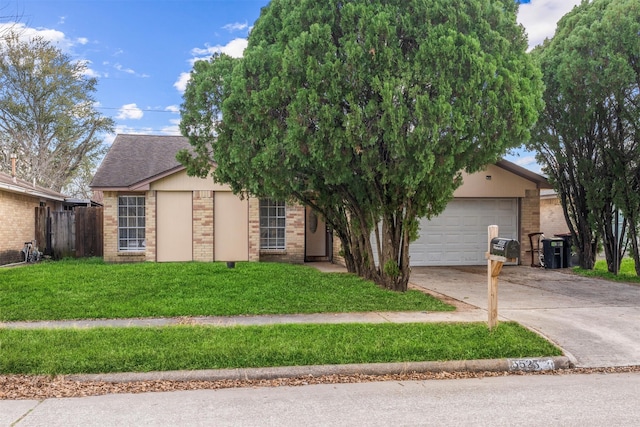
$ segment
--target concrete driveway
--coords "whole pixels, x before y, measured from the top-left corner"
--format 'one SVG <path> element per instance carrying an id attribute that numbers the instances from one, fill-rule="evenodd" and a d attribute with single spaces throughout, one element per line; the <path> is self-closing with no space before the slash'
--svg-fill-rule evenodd
<path id="1" fill-rule="evenodd" d="M 559 345 L 578 367 L 606 367 L 640 365 L 640 286 L 587 278 L 575 275 L 569 270 L 548 270 L 523 266 L 505 266 L 499 277 L 498 308 L 500 320 L 513 320 L 536 331 Z M 487 267 L 413 267 L 410 283 L 487 311 Z"/>

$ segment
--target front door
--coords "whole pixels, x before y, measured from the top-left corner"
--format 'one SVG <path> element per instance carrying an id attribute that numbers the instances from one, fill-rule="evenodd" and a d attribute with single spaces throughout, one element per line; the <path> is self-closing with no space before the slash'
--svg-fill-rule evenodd
<path id="1" fill-rule="evenodd" d="M 321 259 L 325 260 L 328 256 L 328 252 L 326 223 L 322 217 L 307 206 L 306 209 L 305 232 L 305 252 L 307 260 L 317 260 Z"/>

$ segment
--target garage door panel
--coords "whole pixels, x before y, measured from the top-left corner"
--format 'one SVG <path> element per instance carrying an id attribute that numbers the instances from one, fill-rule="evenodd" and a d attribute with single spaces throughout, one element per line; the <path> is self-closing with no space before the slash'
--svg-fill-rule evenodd
<path id="1" fill-rule="evenodd" d="M 425 219 L 420 222 L 419 237 L 410 247 L 410 261 L 412 266 L 463 265 L 482 265 L 487 262 L 484 257 L 487 246 L 487 226 L 497 224 L 500 228 L 500 237 L 518 238 L 518 207 L 517 199 L 454 199 L 440 216 L 434 218 L 430 221 Z"/>

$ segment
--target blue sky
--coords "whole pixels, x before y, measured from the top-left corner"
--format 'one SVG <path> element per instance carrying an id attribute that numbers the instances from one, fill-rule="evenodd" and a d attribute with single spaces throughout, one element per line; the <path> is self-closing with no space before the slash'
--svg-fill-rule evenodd
<path id="1" fill-rule="evenodd" d="M 98 89 L 95 95 L 100 112 L 115 119 L 118 133 L 165 134 L 178 134 L 179 108 L 189 72 L 195 60 L 208 58 L 214 52 L 224 52 L 233 56 L 241 56 L 251 26 L 269 0 L 0 0 L 0 32 L 3 25 L 12 25 L 8 16 L 20 16 L 12 27 L 28 38 L 37 34 L 54 43 L 73 58 L 87 62 L 89 74 L 98 78 Z M 521 6 L 518 20 L 527 30 L 531 47 L 552 36 L 558 19 L 581 0 L 525 0 Z M 511 156 L 507 158 L 535 171 L 539 169 L 530 153 L 520 152 L 518 156 Z M 105 136 L 105 142 L 110 143 L 116 134 Z"/>

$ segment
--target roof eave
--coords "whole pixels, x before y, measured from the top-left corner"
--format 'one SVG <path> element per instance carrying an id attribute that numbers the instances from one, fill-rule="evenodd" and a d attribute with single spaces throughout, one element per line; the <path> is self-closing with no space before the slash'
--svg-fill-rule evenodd
<path id="1" fill-rule="evenodd" d="M 41 192 L 35 189 L 29 189 L 21 186 L 8 184 L 4 183 L 0 183 L 0 189 L 3 189 L 9 192 L 20 194 L 25 194 L 34 197 L 42 198 L 43 199 L 62 202 L 66 199 L 63 195 L 59 197 Z"/>
<path id="2" fill-rule="evenodd" d="M 538 189 L 552 189 L 553 187 L 549 182 L 545 176 L 538 174 L 507 160 L 502 159 L 495 163 L 497 166 L 525 179 L 535 183 Z"/>
<path id="3" fill-rule="evenodd" d="M 131 191 L 146 191 L 150 190 L 152 183 L 166 177 L 186 169 L 186 167 L 182 165 L 178 165 L 178 166 L 138 182 L 132 183 L 128 185 L 124 186 L 89 186 L 95 191 L 124 191 L 122 192 Z"/>

